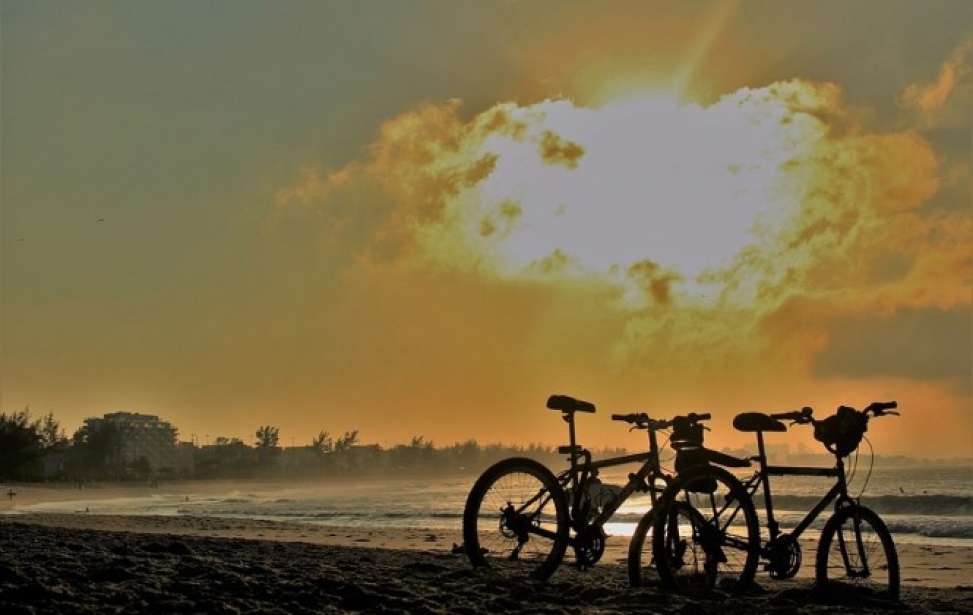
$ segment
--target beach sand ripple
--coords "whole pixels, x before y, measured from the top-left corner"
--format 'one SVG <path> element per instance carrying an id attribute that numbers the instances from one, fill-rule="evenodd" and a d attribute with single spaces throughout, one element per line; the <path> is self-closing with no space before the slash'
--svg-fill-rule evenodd
<path id="1" fill-rule="evenodd" d="M 949 589 L 905 587 L 902 605 L 862 603 L 816 592 L 807 579 L 758 588 L 745 597 L 732 597 L 719 593 L 692 597 L 666 593 L 655 587 L 629 589 L 622 565 L 604 565 L 584 573 L 565 567 L 546 584 L 521 578 L 504 569 L 472 570 L 464 557 L 447 553 L 215 537 L 137 533 L 43 526 L 9 520 L 0 523 L 0 612 L 5 613 L 322 613 L 352 611 L 387 613 L 465 613 L 469 615 L 504 612 L 565 614 L 596 613 L 805 614 L 830 613 L 973 613 L 973 593 L 968 586 Z"/>

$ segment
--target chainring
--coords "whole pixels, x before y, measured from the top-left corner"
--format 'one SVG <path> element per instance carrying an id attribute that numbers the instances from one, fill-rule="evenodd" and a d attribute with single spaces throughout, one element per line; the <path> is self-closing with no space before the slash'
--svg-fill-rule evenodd
<path id="1" fill-rule="evenodd" d="M 574 546 L 576 563 L 580 570 L 584 570 L 596 564 L 601 558 L 604 552 L 606 543 L 607 536 L 602 528 L 593 528 L 584 532 L 580 535 L 576 537 Z"/>
<path id="2" fill-rule="evenodd" d="M 766 567 L 771 578 L 777 580 L 789 579 L 796 575 L 801 566 L 802 558 L 802 553 L 800 545 L 796 539 L 790 534 L 782 534 L 768 545 L 768 563 Z"/>

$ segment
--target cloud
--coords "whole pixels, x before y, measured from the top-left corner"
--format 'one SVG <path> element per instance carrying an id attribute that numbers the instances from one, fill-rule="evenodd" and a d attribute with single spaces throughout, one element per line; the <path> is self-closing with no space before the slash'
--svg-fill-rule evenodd
<path id="1" fill-rule="evenodd" d="M 849 112 L 835 84 L 794 80 L 730 92 L 709 105 L 679 103 L 651 92 L 590 108 L 562 98 L 529 104 L 502 103 L 466 118 L 458 101 L 424 105 L 385 121 L 366 156 L 332 172 L 310 171 L 278 193 L 276 214 L 285 218 L 312 210 L 323 222 L 323 240 L 356 255 L 348 278 L 373 277 L 394 288 L 435 286 L 448 277 L 477 298 L 438 295 L 436 309 L 464 313 L 498 336 L 512 317 L 506 297 L 514 288 L 529 289 L 531 308 L 515 308 L 547 317 L 532 321 L 535 333 L 523 339 L 517 353 L 543 357 L 544 373 L 557 373 L 556 349 L 584 329 L 589 343 L 587 360 L 636 379 L 664 374 L 670 388 L 704 378 L 714 387 L 731 387 L 742 378 L 779 385 L 814 378 L 866 377 L 859 360 L 832 360 L 845 344 L 865 344 L 884 335 L 879 329 L 855 342 L 848 332 L 878 315 L 968 311 L 971 303 L 970 215 L 965 210 L 930 211 L 925 207 L 942 186 L 941 160 L 927 138 L 911 128 L 875 132 Z M 920 381 L 933 377 L 923 362 L 890 362 L 876 373 Z M 423 315 L 429 306 L 405 304 L 371 286 L 380 309 Z M 938 327 L 913 320 L 919 336 L 944 331 L 952 320 Z M 423 343 L 435 348 L 443 342 L 430 335 Z"/>
<path id="2" fill-rule="evenodd" d="M 948 310 L 933 308 L 905 308 L 889 314 L 856 314 L 836 319 L 830 328 L 828 343 L 815 360 L 814 374 L 827 377 L 835 376 L 868 378 L 885 377 L 939 380 L 950 380 L 969 393 L 973 364 L 973 313 L 969 304 Z"/>
<path id="3" fill-rule="evenodd" d="M 584 150 L 577 144 L 563 139 L 553 132 L 549 131 L 545 131 L 542 135 L 540 143 L 540 154 L 542 159 L 549 164 L 560 164 L 570 169 L 577 168 L 577 161 L 584 155 Z"/>
<path id="4" fill-rule="evenodd" d="M 929 122 L 935 122 L 949 100 L 955 93 L 961 83 L 967 80 L 970 73 L 970 56 L 973 51 L 973 39 L 968 39 L 959 45 L 950 55 L 942 65 L 935 79 L 931 82 L 910 84 L 900 93 L 899 100 L 904 107 L 917 111 Z"/>

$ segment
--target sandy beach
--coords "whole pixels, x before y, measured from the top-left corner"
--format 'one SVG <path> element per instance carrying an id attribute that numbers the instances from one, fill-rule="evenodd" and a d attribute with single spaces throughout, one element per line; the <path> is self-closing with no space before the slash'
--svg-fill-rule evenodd
<path id="1" fill-rule="evenodd" d="M 448 613 L 542 612 L 547 613 L 759 613 L 859 613 L 864 612 L 973 613 L 973 587 L 968 578 L 973 565 L 973 549 L 909 546 L 900 550 L 903 563 L 902 605 L 842 604 L 816 593 L 809 578 L 777 583 L 758 575 L 759 586 L 743 598 L 717 594 L 691 598 L 666 593 L 655 587 L 630 589 L 622 563 L 627 539 L 614 539 L 601 565 L 582 573 L 565 564 L 548 583 L 537 583 L 497 569 L 473 571 L 464 557 L 449 552 L 457 536 L 443 531 L 358 529 L 235 519 L 67 514 L 38 514 L 0 516 L 0 611 L 7 613 L 139 612 L 170 613 L 311 613 L 362 610 L 373 612 Z"/>

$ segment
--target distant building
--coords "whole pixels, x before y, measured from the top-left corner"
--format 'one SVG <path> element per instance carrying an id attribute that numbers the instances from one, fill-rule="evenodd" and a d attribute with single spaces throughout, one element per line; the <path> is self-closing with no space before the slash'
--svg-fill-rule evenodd
<path id="1" fill-rule="evenodd" d="M 158 416 L 129 412 L 111 412 L 100 418 L 89 418 L 85 420 L 85 428 L 91 433 L 95 433 L 104 427 L 109 425 L 118 431 L 120 438 L 119 460 L 127 464 L 146 459 L 152 471 L 186 471 L 187 456 L 191 465 L 191 457 L 178 447 L 176 442 L 177 430 L 169 422 L 160 420 Z"/>

